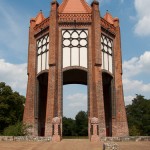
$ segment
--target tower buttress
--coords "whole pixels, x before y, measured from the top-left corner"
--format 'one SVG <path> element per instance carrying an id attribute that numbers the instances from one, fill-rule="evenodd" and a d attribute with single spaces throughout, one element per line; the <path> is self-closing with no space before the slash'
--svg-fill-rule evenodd
<path id="1" fill-rule="evenodd" d="M 58 5 L 57 1 L 52 1 L 54 2 L 51 2 L 50 23 L 49 34 L 50 38 L 49 43 L 50 47 L 49 50 L 50 51 L 49 56 L 49 63 L 48 80 L 48 92 L 47 99 L 46 116 L 45 134 L 45 136 L 52 136 L 52 134 L 54 129 L 53 128 L 52 121 L 54 117 L 58 117 L 58 96 L 57 98 L 58 92 L 57 88 L 58 82 L 58 46 L 58 13 Z"/>

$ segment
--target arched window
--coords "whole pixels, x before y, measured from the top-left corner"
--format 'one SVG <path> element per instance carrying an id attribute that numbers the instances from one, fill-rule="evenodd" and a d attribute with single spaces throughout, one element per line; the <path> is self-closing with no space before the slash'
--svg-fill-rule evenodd
<path id="1" fill-rule="evenodd" d="M 88 30 L 62 30 L 62 34 L 63 40 L 62 44 L 63 48 L 63 68 L 71 66 L 81 66 L 87 68 L 87 53 L 88 37 Z"/>
<path id="2" fill-rule="evenodd" d="M 49 52 L 49 35 L 46 35 L 44 36 L 38 40 L 37 41 L 37 73 L 38 73 L 44 70 L 48 69 Z"/>
<path id="3" fill-rule="evenodd" d="M 102 35 L 101 38 L 101 43 L 102 57 L 102 69 L 104 69 L 112 73 L 113 72 L 112 67 L 112 55 L 113 41 L 109 38 L 104 35 Z"/>

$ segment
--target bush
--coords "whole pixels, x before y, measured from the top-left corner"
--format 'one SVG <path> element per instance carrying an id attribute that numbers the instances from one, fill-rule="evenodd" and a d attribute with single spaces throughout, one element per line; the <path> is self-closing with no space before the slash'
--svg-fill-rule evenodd
<path id="1" fill-rule="evenodd" d="M 30 126 L 28 126 L 22 123 L 23 122 L 19 122 L 14 125 L 11 125 L 8 127 L 4 129 L 3 135 L 6 136 L 22 136 L 29 135 L 28 128 L 29 130 Z"/>

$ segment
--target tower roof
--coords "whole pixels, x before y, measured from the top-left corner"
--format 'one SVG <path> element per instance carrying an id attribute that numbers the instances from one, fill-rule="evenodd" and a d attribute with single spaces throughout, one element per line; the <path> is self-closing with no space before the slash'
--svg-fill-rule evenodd
<path id="1" fill-rule="evenodd" d="M 114 24 L 114 20 L 111 14 L 107 11 L 104 17 L 105 20 L 111 24 Z"/>
<path id="2" fill-rule="evenodd" d="M 60 5 L 58 9 L 59 13 L 91 13 L 91 8 L 85 0 L 63 0 L 62 4 Z"/>
<path id="3" fill-rule="evenodd" d="M 31 18 L 31 20 L 34 20 L 36 25 L 40 24 L 45 18 L 42 12 L 43 11 L 40 11 L 35 18 Z"/>
<path id="4" fill-rule="evenodd" d="M 43 11 L 40 11 L 35 19 L 36 19 L 36 24 L 38 24 L 42 22 L 45 18 L 42 12 Z"/>

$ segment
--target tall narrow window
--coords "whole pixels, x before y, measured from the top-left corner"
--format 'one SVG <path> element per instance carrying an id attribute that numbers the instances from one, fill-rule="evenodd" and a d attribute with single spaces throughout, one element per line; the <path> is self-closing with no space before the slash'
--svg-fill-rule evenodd
<path id="1" fill-rule="evenodd" d="M 112 73 L 113 72 L 112 65 L 112 60 L 113 62 L 112 57 L 112 50 L 113 44 L 112 40 L 107 37 L 103 35 L 101 37 L 101 43 L 102 57 L 102 69 L 104 69 Z"/>
<path id="2" fill-rule="evenodd" d="M 49 35 L 46 35 L 44 36 L 38 40 L 37 41 L 37 73 L 39 73 L 44 70 L 48 69 L 49 52 Z"/>
<path id="3" fill-rule="evenodd" d="M 81 66 L 87 68 L 87 56 L 88 34 L 88 30 L 62 30 L 62 34 L 63 40 L 62 45 L 63 43 L 63 68 L 71 66 Z"/>

